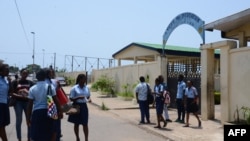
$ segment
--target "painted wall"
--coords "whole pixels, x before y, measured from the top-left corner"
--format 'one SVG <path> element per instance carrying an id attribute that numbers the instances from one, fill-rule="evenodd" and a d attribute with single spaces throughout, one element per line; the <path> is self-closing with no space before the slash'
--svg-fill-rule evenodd
<path id="1" fill-rule="evenodd" d="M 229 59 L 230 57 L 229 64 L 229 91 L 229 95 L 230 99 L 229 103 L 230 108 L 228 109 L 232 110 L 229 112 L 230 116 L 230 121 L 234 121 L 234 113 L 236 109 L 236 107 L 240 108 L 243 106 L 249 107 L 250 109 L 250 82 L 249 84 L 250 78 L 250 63 L 249 65 L 250 59 L 250 48 L 248 47 L 243 47 L 239 48 L 231 49 L 229 53 Z M 241 112 L 240 113 L 240 118 L 244 118 Z"/>

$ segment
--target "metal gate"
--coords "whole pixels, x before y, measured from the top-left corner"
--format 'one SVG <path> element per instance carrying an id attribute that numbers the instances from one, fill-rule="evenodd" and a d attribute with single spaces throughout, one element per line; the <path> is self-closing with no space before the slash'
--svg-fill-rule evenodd
<path id="1" fill-rule="evenodd" d="M 183 74 L 184 75 L 184 79 L 185 83 L 187 80 L 192 80 L 193 82 L 194 87 L 196 87 L 198 92 L 199 96 L 201 96 L 201 69 L 200 58 L 181 58 L 179 59 L 169 59 L 167 65 L 167 85 L 171 95 L 171 99 L 172 101 L 170 107 L 172 108 L 176 108 L 176 104 L 175 101 L 177 89 L 178 78 L 179 74 Z M 201 101 L 201 98 L 198 100 Z"/>

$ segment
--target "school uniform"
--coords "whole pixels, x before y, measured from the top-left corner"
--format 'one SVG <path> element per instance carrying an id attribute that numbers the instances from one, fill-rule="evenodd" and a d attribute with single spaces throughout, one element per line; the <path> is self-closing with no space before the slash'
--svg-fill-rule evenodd
<path id="1" fill-rule="evenodd" d="M 0 113 L 0 127 L 4 127 L 10 124 L 10 113 L 8 103 L 8 96 L 9 86 L 8 82 L 5 77 L 0 76 L 0 110 L 1 108 Z"/>
<path id="2" fill-rule="evenodd" d="M 186 111 L 189 113 L 193 113 L 198 111 L 198 106 L 196 102 L 197 101 L 194 101 L 196 96 L 198 96 L 197 90 L 196 88 L 192 86 L 192 87 L 189 88 L 188 86 L 185 90 L 185 96 L 187 97 L 186 101 L 187 99 L 186 104 L 187 104 L 186 107 Z"/>
<path id="3" fill-rule="evenodd" d="M 82 88 L 77 84 L 71 88 L 69 98 L 73 98 L 73 99 L 80 96 L 86 97 L 83 99 L 78 99 L 72 104 L 75 105 L 79 105 L 80 107 L 80 113 L 78 114 L 69 115 L 68 118 L 68 122 L 70 122 L 76 124 L 80 124 L 86 126 L 88 125 L 88 121 L 89 115 L 87 104 L 88 101 L 87 98 L 90 97 L 90 91 L 88 87 L 86 85 Z"/>
<path id="4" fill-rule="evenodd" d="M 50 141 L 53 133 L 53 129 L 55 122 L 55 120 L 47 116 L 47 96 L 48 84 L 44 81 L 38 81 L 35 85 L 30 88 L 28 98 L 33 100 L 33 108 L 31 118 L 31 128 L 30 126 L 31 134 L 31 138 L 36 141 Z M 51 95 L 53 96 L 57 95 L 56 94 L 54 86 L 51 86 Z"/>

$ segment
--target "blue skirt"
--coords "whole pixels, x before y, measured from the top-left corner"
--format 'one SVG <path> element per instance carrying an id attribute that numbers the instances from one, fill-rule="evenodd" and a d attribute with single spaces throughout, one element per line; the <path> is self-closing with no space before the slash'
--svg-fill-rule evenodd
<path id="1" fill-rule="evenodd" d="M 186 109 L 187 113 L 194 113 L 198 112 L 199 108 L 196 102 L 194 102 L 194 98 L 187 98 L 187 103 L 186 107 L 188 107 Z"/>
<path id="2" fill-rule="evenodd" d="M 86 103 L 77 103 L 73 105 L 79 105 L 80 107 L 80 112 L 79 114 L 69 115 L 68 118 L 68 122 L 70 122 L 76 124 L 81 124 L 85 126 L 89 125 L 88 124 L 88 108 Z"/>
<path id="3" fill-rule="evenodd" d="M 163 112 L 164 102 L 162 98 L 163 97 L 156 97 L 156 101 L 155 99 L 156 105 L 156 113 L 157 115 L 161 115 Z"/>
<path id="4" fill-rule="evenodd" d="M 0 113 L 0 127 L 4 127 L 10 124 L 10 113 L 8 104 L 2 103 L 0 103 L 0 110 L 1 108 Z"/>
<path id="5" fill-rule="evenodd" d="M 50 141 L 53 133 L 54 131 L 55 133 L 54 129 L 55 121 L 57 120 L 54 120 L 48 117 L 47 113 L 47 109 L 39 109 L 34 111 L 33 111 L 31 119 L 31 126 L 30 131 L 31 129 L 31 138 L 35 141 Z"/>

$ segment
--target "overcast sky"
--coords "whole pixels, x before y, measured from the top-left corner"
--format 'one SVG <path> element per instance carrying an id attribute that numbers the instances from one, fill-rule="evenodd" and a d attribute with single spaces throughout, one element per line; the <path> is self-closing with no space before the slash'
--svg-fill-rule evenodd
<path id="1" fill-rule="evenodd" d="M 56 67 L 63 68 L 68 62 L 67 58 L 72 55 L 77 56 L 99 58 L 112 58 L 112 55 L 124 47 L 133 42 L 141 42 L 157 44 L 162 44 L 162 37 L 169 23 L 178 15 L 185 12 L 190 12 L 200 17 L 206 24 L 244 10 L 249 8 L 250 4 L 249 0 L 206 0 L 202 1 L 194 0 L 87 0 L 9 0 L 0 0 L 0 58 L 10 65 L 22 68 L 29 64 L 33 63 L 32 55 L 33 53 L 33 37 L 35 37 L 35 64 L 46 67 L 54 63 L 54 53 L 56 53 Z M 168 40 L 168 45 L 174 45 L 192 47 L 199 47 L 202 40 L 194 28 L 188 25 L 181 25 L 173 31 Z M 206 31 L 205 43 L 213 42 L 221 40 L 219 31 L 210 32 Z M 32 31 L 36 34 L 31 34 Z"/>

